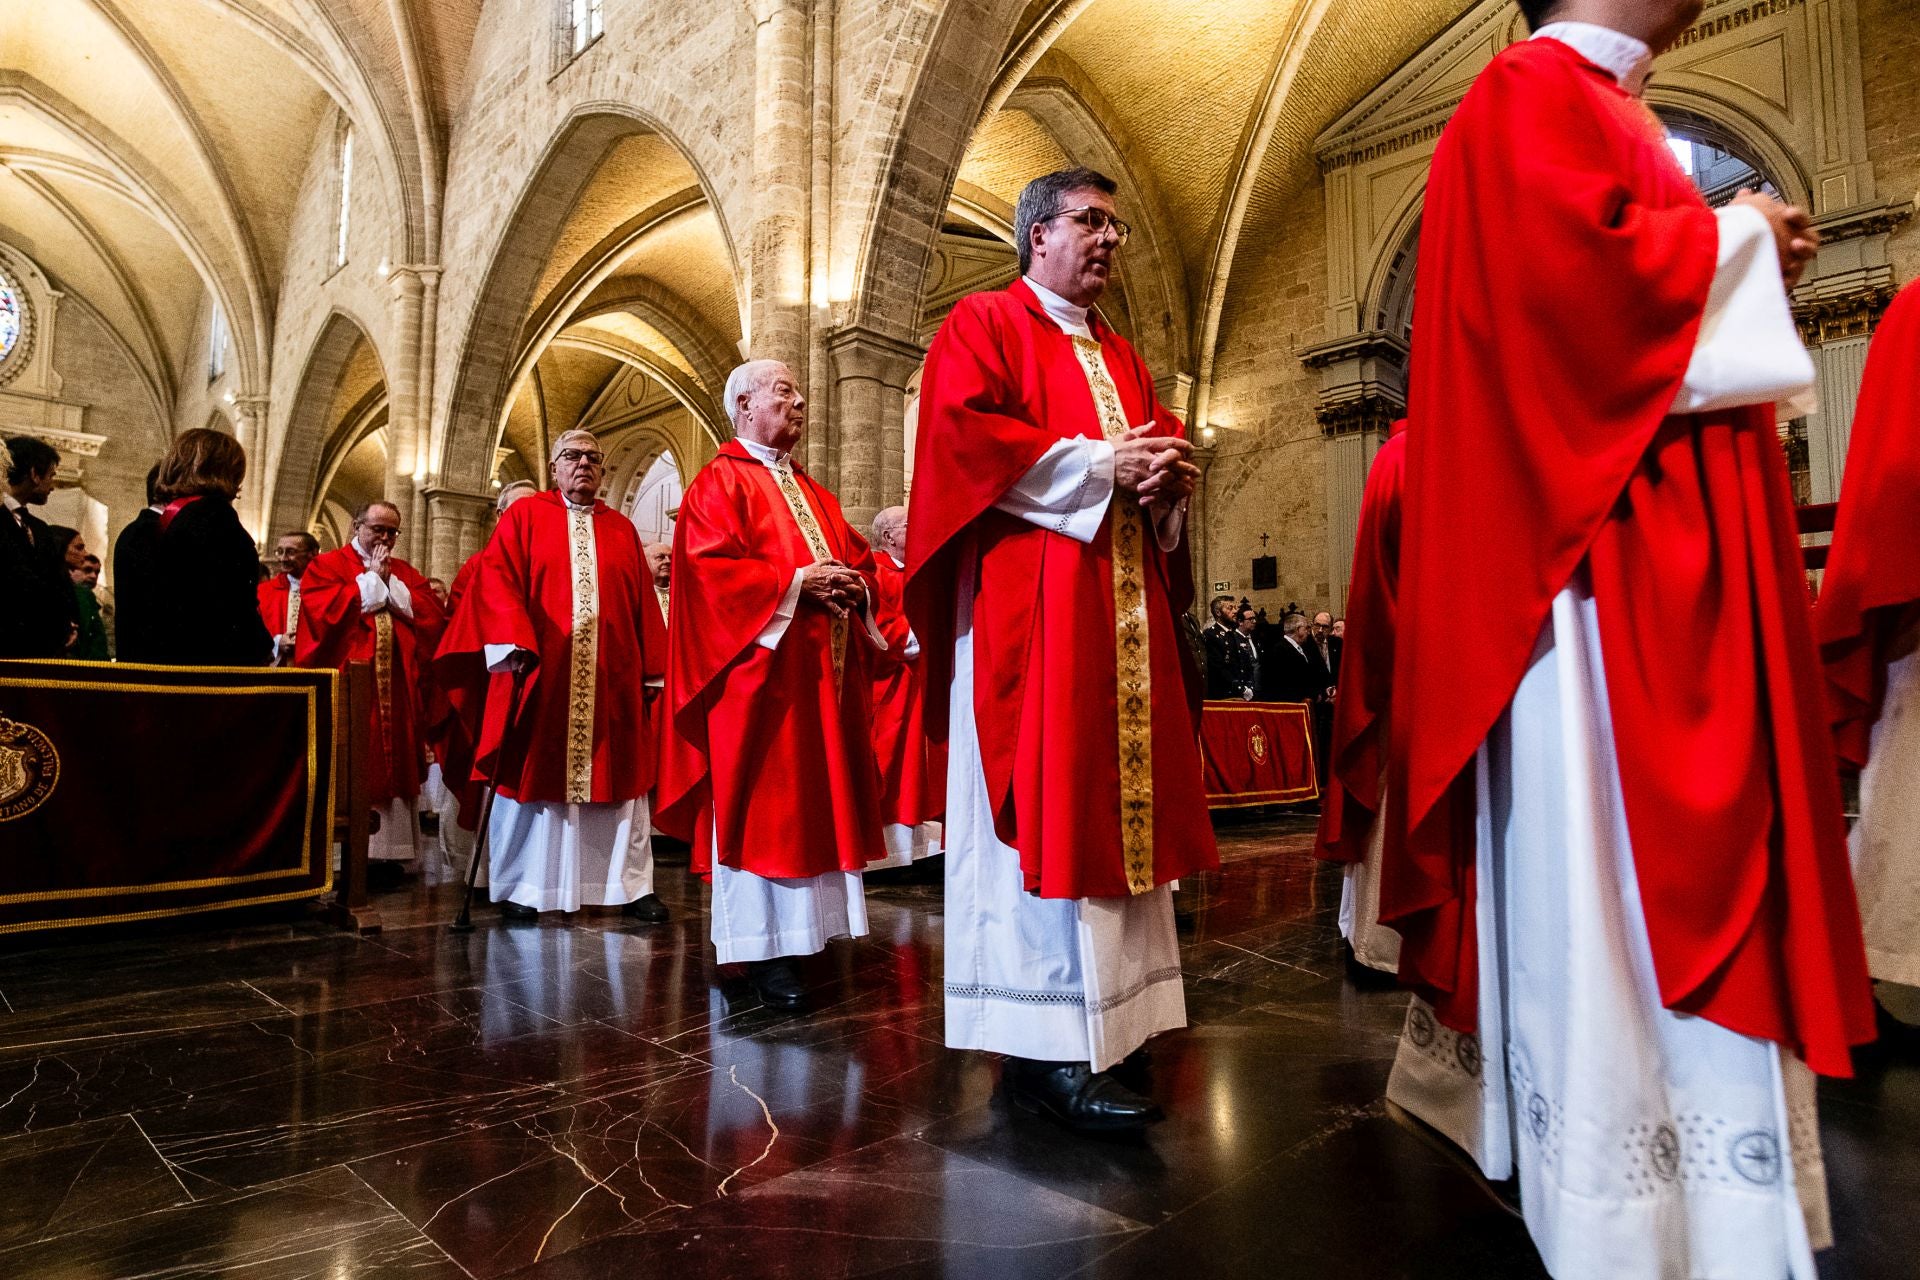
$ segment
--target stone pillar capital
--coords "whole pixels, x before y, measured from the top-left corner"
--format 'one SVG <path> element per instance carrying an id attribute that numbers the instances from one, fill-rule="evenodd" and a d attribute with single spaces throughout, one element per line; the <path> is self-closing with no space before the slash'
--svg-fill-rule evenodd
<path id="1" fill-rule="evenodd" d="M 826 345 L 833 362 L 837 380 L 871 380 L 902 393 L 925 359 L 925 349 L 918 344 L 863 326 L 843 326 L 828 336 Z"/>

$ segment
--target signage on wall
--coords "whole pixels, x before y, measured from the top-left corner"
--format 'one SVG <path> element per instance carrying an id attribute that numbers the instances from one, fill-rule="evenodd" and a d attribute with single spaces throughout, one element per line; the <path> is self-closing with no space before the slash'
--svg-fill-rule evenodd
<path id="1" fill-rule="evenodd" d="M 1212 588 L 1215 593 L 1231 592 L 1232 588 L 1232 584 L 1228 581 L 1215 581 Z"/>

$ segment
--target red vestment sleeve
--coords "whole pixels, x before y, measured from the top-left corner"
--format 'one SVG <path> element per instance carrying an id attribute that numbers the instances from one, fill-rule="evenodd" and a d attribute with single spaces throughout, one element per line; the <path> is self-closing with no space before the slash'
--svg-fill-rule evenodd
<path id="1" fill-rule="evenodd" d="M 1920 597 L 1920 511 L 1920 286 L 1909 284 L 1890 306 L 1872 342 L 1852 426 L 1835 530 L 1814 618 L 1825 671 L 1831 723 L 1838 754 L 1857 769 L 1868 761 L 1871 731 L 1882 711 L 1887 663 L 1895 645 L 1912 624 Z"/>

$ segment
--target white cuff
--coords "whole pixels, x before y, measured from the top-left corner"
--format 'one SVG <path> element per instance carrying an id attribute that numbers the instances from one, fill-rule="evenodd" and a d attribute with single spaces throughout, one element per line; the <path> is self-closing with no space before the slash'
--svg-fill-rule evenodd
<path id="1" fill-rule="evenodd" d="M 1698 338 L 1683 384 L 1670 412 L 1686 414 L 1768 403 L 1777 404 L 1784 415 L 1799 416 L 1815 409 L 1813 364 L 1800 339 L 1780 270 L 1776 241 L 1767 218 L 1751 206 L 1735 205 L 1717 210 L 1719 233 L 1718 263 Z"/>
<path id="2" fill-rule="evenodd" d="M 909 661 L 917 659 L 921 651 L 921 647 L 917 637 L 911 629 L 909 629 L 906 643 L 903 650 L 903 657 Z"/>
<path id="3" fill-rule="evenodd" d="M 776 649 L 796 614 L 805 568 L 795 570 L 791 582 L 772 618 L 758 635 L 755 642 L 758 646 L 771 650 Z"/>
<path id="4" fill-rule="evenodd" d="M 356 578 L 359 589 L 361 613 L 373 613 L 389 606 L 390 600 L 390 583 L 371 570 L 366 570 Z"/>
<path id="5" fill-rule="evenodd" d="M 1040 527 L 1084 543 L 1091 543 L 1097 535 L 1114 492 L 1114 449 L 1109 442 L 1083 437 L 1057 440 L 1011 489 L 996 502 L 996 507 Z"/>
<path id="6" fill-rule="evenodd" d="M 528 652 L 510 644 L 498 644 L 488 643 L 483 646 L 486 667 L 489 672 L 498 673 L 511 671 L 506 661 L 516 652 Z"/>

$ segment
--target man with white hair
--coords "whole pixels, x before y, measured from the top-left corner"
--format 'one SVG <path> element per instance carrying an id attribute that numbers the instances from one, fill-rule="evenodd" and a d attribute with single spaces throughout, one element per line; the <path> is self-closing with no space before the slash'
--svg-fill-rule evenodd
<path id="1" fill-rule="evenodd" d="M 881 854 L 879 781 L 871 744 L 869 651 L 886 647 L 872 617 L 878 589 L 870 546 L 847 523 L 835 498 L 796 466 L 790 456 L 805 430 L 805 402 L 792 371 L 777 361 L 753 361 L 733 371 L 724 394 L 736 433 L 686 491 L 676 524 L 672 576 L 675 587 L 667 694 L 668 728 L 660 793 L 662 826 L 691 840 L 693 870 L 712 879 L 712 937 L 720 963 L 746 962 L 750 980 L 768 1007 L 798 1009 L 807 997 L 792 958 L 820 952 L 829 940 L 868 932 L 860 871 Z"/>
<path id="2" fill-rule="evenodd" d="M 549 463 L 554 488 L 511 503 L 493 532 L 440 650 L 436 666 L 453 706 L 478 744 L 473 777 L 500 777 L 488 831 L 490 893 L 509 922 L 531 923 L 541 911 L 577 911 L 582 905 L 621 906 L 627 916 L 649 923 L 664 922 L 669 914 L 654 892 L 649 802 L 657 761 L 652 739 L 645 731 L 644 699 L 664 668 L 665 632 L 632 521 L 597 499 L 605 476 L 605 455 L 591 432 L 571 429 L 554 442 Z M 522 705 L 511 706 L 515 672 L 524 674 Z"/>
<path id="3" fill-rule="evenodd" d="M 645 545 L 645 553 L 656 596 L 664 617 L 670 618 L 670 596 L 672 547 L 670 543 L 654 543 Z"/>
<path id="4" fill-rule="evenodd" d="M 427 791 L 438 815 L 441 848 L 456 872 L 473 852 L 483 782 L 474 777 L 475 742 L 438 682 L 432 681 L 429 690 L 429 743 L 435 755 L 435 765 L 429 769 Z M 483 552 L 476 552 L 463 563 L 447 593 L 446 614 L 454 618 L 466 593 L 471 589 Z M 532 480 L 513 480 L 505 484 L 496 496 L 496 521 L 516 501 L 540 491 Z M 477 884 L 487 885 L 484 866 Z"/>
<path id="5" fill-rule="evenodd" d="M 877 658 L 872 692 L 873 742 L 882 782 L 883 837 L 887 853 L 869 871 L 901 867 L 941 852 L 941 816 L 945 806 L 945 745 L 931 743 L 926 733 L 922 706 L 923 678 L 919 640 L 913 633 L 904 614 L 905 563 L 908 511 L 903 505 L 879 511 L 871 525 L 879 589 L 878 617 L 889 648 Z"/>
<path id="6" fill-rule="evenodd" d="M 420 847 L 418 804 L 425 778 L 424 757 L 425 716 L 422 675 L 434 651 L 446 616 L 422 574 L 393 553 L 401 531 L 401 514 L 395 505 L 377 500 L 363 506 L 354 516 L 350 541 L 345 546 L 311 559 L 301 577 L 301 609 L 291 622 L 295 630 L 294 664 L 300 667 L 345 669 L 350 661 L 370 661 L 374 677 L 370 792 L 381 822 L 369 845 L 369 857 L 397 882 L 399 871 L 416 860 Z"/>

